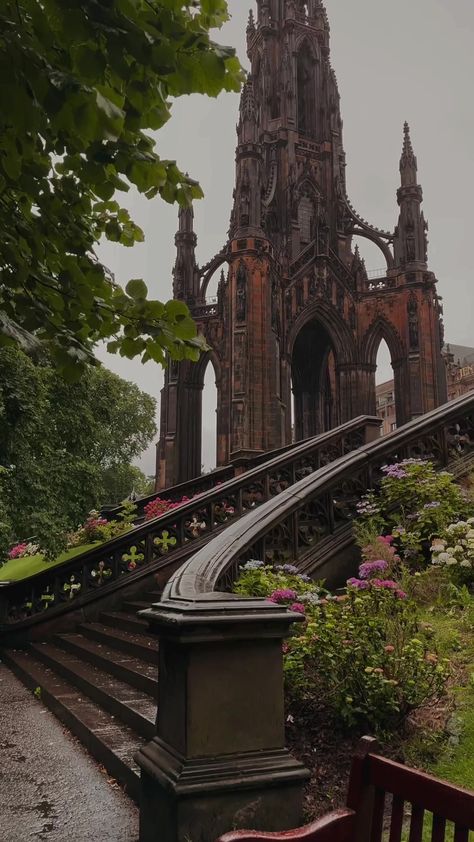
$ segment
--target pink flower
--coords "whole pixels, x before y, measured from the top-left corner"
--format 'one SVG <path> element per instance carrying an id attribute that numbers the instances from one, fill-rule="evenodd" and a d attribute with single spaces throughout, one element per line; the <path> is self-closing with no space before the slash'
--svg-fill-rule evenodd
<path id="1" fill-rule="evenodd" d="M 394 537 L 391 535 L 387 536 L 379 536 L 378 540 L 385 544 L 389 546 L 391 546 L 394 541 Z"/>
<path id="2" fill-rule="evenodd" d="M 391 580 L 372 579 L 370 583 L 373 587 L 392 590 L 396 590 L 400 587 L 395 581 Z"/>
<path id="3" fill-rule="evenodd" d="M 25 541 L 24 543 L 20 543 L 16 545 L 11 548 L 8 554 L 8 558 L 12 559 L 16 559 L 22 557 L 25 553 L 28 545 Z"/>
<path id="4" fill-rule="evenodd" d="M 408 594 L 403 591 L 399 589 L 395 591 L 395 596 L 399 599 L 404 600 L 408 598 Z"/>
<path id="5" fill-rule="evenodd" d="M 305 614 L 305 606 L 301 603 L 295 602 L 290 606 L 290 610 L 298 613 Z"/>
<path id="6" fill-rule="evenodd" d="M 392 645 L 387 645 L 386 647 L 385 645 L 384 651 L 389 654 L 393 653 L 395 651 L 395 647 Z"/>
<path id="7" fill-rule="evenodd" d="M 278 589 L 273 592 L 270 597 L 270 600 L 276 603 L 280 603 L 290 601 L 295 601 L 297 598 L 297 593 L 293 590 L 288 588 L 286 589 Z"/>
<path id="8" fill-rule="evenodd" d="M 358 590 L 364 590 L 370 588 L 369 582 L 365 580 L 354 578 L 350 578 L 352 579 L 347 580 L 347 585 L 354 588 Z"/>

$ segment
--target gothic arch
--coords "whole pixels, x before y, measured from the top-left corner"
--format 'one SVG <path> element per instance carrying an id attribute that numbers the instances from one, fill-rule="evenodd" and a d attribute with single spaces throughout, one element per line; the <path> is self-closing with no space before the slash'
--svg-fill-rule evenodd
<path id="1" fill-rule="evenodd" d="M 202 300 L 205 300 L 209 284 L 216 272 L 224 263 L 228 263 L 228 259 L 227 254 L 221 252 L 214 257 L 206 267 L 206 270 L 201 281 L 200 288 L 200 296 Z"/>
<path id="2" fill-rule="evenodd" d="M 345 321 L 341 317 L 332 304 L 319 299 L 307 306 L 296 318 L 289 332 L 287 342 L 287 349 L 290 359 L 297 338 L 302 329 L 308 324 L 315 321 L 322 325 L 330 337 L 338 364 L 354 364 L 357 359 L 357 349 L 352 332 Z"/>
<path id="3" fill-rule="evenodd" d="M 219 391 L 222 375 L 222 366 L 218 355 L 214 349 L 211 349 L 201 356 L 198 362 L 190 366 L 190 371 L 189 384 L 201 389 L 203 388 L 205 375 L 208 365 L 211 364 L 214 370 L 216 381 L 216 385 Z"/>
<path id="4" fill-rule="evenodd" d="M 394 366 L 401 362 L 406 356 L 404 344 L 396 328 L 384 316 L 379 316 L 370 326 L 362 340 L 361 345 L 361 362 L 375 368 L 376 366 L 378 349 L 381 341 L 385 340 L 390 352 L 392 364 Z"/>
<path id="5" fill-rule="evenodd" d="M 385 259 L 387 265 L 387 269 L 390 269 L 394 267 L 394 258 L 392 253 L 388 244 L 375 233 L 368 229 L 350 228 L 347 233 L 353 236 L 358 236 L 369 240 L 375 244 L 381 251 Z"/>

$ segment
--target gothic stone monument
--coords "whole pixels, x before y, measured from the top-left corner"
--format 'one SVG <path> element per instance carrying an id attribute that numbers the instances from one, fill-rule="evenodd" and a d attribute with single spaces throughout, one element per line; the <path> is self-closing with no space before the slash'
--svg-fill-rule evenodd
<path id="1" fill-rule="evenodd" d="M 294 433 L 297 440 L 312 436 L 364 413 L 376 414 L 375 378 L 377 350 L 383 338 L 389 347 L 394 372 L 397 421 L 399 425 L 447 401 L 446 378 L 441 352 L 443 338 L 442 309 L 434 275 L 427 266 L 427 224 L 421 209 L 422 195 L 409 128 L 405 123 L 398 195 L 399 219 L 393 232 L 380 230 L 361 218 L 347 198 L 339 89 L 330 61 L 328 17 L 321 0 L 258 0 L 258 22 L 250 12 L 246 36 L 251 70 L 241 96 L 236 157 L 236 179 L 228 242 L 205 267 L 196 264 L 192 209 L 180 211 L 173 296 L 186 301 L 211 350 L 197 363 L 172 364 L 167 371 L 161 406 L 161 428 L 157 462 L 158 486 L 165 487 L 199 475 L 201 467 L 201 421 L 204 374 L 209 362 L 214 366 L 218 395 L 217 418 L 217 465 L 289 444 L 292 434 L 292 391 L 294 404 Z M 386 265 L 381 277 L 370 279 L 353 237 L 369 238 L 380 250 Z M 208 285 L 216 272 L 221 272 L 217 300 L 206 301 Z"/>

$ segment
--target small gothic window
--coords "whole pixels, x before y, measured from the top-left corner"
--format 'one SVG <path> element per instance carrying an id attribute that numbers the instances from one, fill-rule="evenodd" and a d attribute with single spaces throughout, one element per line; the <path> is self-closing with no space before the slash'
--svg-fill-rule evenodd
<path id="1" fill-rule="evenodd" d="M 302 245 L 309 244 L 313 238 L 313 228 L 314 210 L 312 200 L 307 196 L 303 196 L 300 201 L 298 209 L 298 221 L 300 233 L 300 241 Z"/>

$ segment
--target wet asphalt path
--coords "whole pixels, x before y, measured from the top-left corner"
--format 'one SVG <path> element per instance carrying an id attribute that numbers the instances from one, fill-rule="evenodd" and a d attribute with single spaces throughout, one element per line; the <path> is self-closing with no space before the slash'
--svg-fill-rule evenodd
<path id="1" fill-rule="evenodd" d="M 0 663 L 0 842 L 99 842 L 138 842 L 138 810 L 117 785 L 112 785 L 96 763 L 52 714 L 13 675 L 4 665 Z"/>

